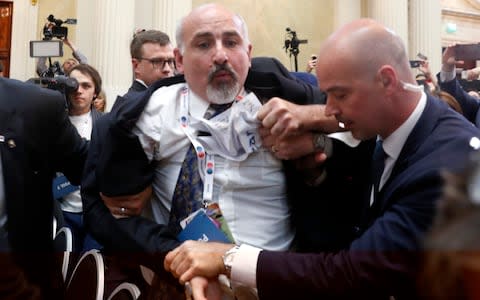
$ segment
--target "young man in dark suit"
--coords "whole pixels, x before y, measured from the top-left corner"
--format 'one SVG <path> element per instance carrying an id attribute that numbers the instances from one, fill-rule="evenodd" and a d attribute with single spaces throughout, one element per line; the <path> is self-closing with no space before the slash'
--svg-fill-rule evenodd
<path id="1" fill-rule="evenodd" d="M 131 87 L 130 86 L 129 91 L 143 91 L 154 82 L 161 79 L 173 76 L 175 73 L 175 60 L 173 50 L 174 48 L 170 41 L 169 36 L 163 32 L 156 30 L 147 30 L 145 31 L 141 31 L 135 34 L 130 45 L 130 50 L 134 80 Z"/>
<path id="2" fill-rule="evenodd" d="M 372 161 L 372 167 L 360 169 L 364 175 L 355 200 L 364 205 L 364 216 L 358 223 L 357 237 L 341 251 L 307 254 L 265 251 L 246 245 L 235 246 L 217 243 L 204 243 L 189 241 L 166 256 L 165 267 L 184 282 L 195 276 L 214 277 L 220 273 L 227 274 L 233 282 L 257 288 L 260 299 L 292 299 L 349 298 L 388 299 L 391 295 L 398 299 L 415 299 L 415 275 L 421 239 L 432 222 L 436 201 L 441 194 L 443 185 L 441 171 L 462 166 L 470 153 L 480 146 L 480 132 L 461 116 L 451 110 L 437 99 L 425 94 L 422 88 L 417 86 L 409 66 L 408 56 L 400 37 L 391 30 L 373 20 L 361 19 L 348 24 L 330 36 L 322 46 L 317 63 L 317 75 L 321 89 L 327 93 L 326 115 L 335 117 L 354 137 L 367 143 L 378 140 L 385 156 L 374 161 L 372 151 L 358 158 L 357 162 Z M 288 143 L 281 143 L 302 126 L 302 121 L 290 110 L 276 108 L 283 104 L 281 100 L 269 101 L 258 114 L 263 126 L 270 129 L 271 139 L 278 153 L 282 152 L 282 146 L 287 147 Z M 379 168 L 378 177 L 379 183 L 374 182 L 373 166 L 382 162 L 385 168 Z M 326 164 L 326 174 L 336 169 L 336 163 Z M 205 290 L 205 285 L 197 288 L 194 294 L 201 296 Z M 343 160 L 334 150 L 330 160 Z M 349 168 L 354 169 L 359 166 L 353 161 Z M 333 198 L 318 201 L 336 201 Z"/>
<path id="3" fill-rule="evenodd" d="M 0 275 L 0 299 L 56 299 L 62 295 L 61 286 L 62 279 L 60 268 L 56 269 L 53 254 L 53 208 L 52 181 L 57 171 L 64 173 L 72 183 L 79 184 L 88 147 L 87 142 L 80 137 L 68 118 L 64 99 L 60 93 L 33 85 L 5 78 L 0 78 L 0 183 L 0 229 L 2 233 L 0 239 L 1 250 L 0 259 L 1 270 Z"/>

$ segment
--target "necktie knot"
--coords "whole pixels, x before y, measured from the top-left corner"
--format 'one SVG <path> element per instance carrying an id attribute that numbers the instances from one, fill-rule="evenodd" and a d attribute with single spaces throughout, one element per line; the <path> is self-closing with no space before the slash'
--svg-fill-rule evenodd
<path id="1" fill-rule="evenodd" d="M 230 108 L 232 106 L 233 102 L 225 104 L 210 104 L 204 116 L 205 119 L 210 119 L 223 112 Z"/>

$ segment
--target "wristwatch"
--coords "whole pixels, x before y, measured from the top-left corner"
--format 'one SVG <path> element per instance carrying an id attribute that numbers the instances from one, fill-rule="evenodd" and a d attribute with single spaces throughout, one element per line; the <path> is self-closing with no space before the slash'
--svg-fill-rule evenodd
<path id="1" fill-rule="evenodd" d="M 332 155 L 333 149 L 331 138 L 326 135 L 322 133 L 313 133 L 312 141 L 313 143 L 314 149 L 316 152 L 319 151 L 323 152 L 329 157 Z"/>
<path id="2" fill-rule="evenodd" d="M 229 278 L 230 276 L 234 258 L 240 247 L 238 246 L 234 246 L 226 252 L 225 253 L 222 257 L 226 274 Z"/>
<path id="3" fill-rule="evenodd" d="M 313 136 L 313 143 L 315 151 L 322 151 L 322 153 L 325 149 L 326 138 L 324 134 L 320 133 L 314 133 Z"/>

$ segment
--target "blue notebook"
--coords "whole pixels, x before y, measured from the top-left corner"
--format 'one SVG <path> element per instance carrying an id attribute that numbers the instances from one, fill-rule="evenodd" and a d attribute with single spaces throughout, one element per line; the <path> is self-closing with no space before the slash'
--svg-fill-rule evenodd
<path id="1" fill-rule="evenodd" d="M 194 240 L 207 242 L 212 241 L 230 243 L 228 239 L 221 229 L 206 215 L 204 211 L 199 211 L 195 216 L 178 235 L 177 238 L 179 241 Z"/>

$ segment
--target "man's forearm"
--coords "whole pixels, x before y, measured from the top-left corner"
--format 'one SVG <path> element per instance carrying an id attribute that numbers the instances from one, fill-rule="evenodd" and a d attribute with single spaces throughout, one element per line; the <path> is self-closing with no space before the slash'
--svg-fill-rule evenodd
<path id="1" fill-rule="evenodd" d="M 305 116 L 303 120 L 304 129 L 307 130 L 319 132 L 330 133 L 339 131 L 343 131 L 343 129 L 339 127 L 339 122 L 333 117 L 329 117 L 325 116 L 325 105 L 310 105 L 306 106 L 306 111 Z"/>

